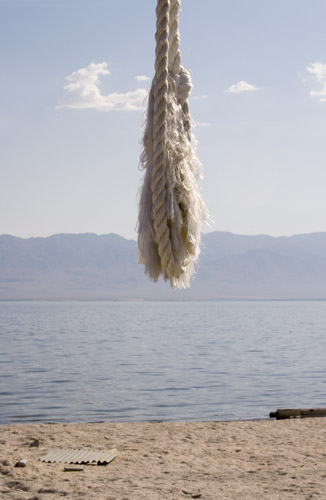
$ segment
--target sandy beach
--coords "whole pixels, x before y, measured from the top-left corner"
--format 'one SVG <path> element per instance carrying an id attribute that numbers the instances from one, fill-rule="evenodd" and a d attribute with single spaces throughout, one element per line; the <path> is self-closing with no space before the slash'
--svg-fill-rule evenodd
<path id="1" fill-rule="evenodd" d="M 0 485 L 0 498 L 20 500 L 52 500 L 62 498 L 96 500 L 164 500 L 197 498 L 214 500 L 231 499 L 326 499 L 326 418 L 302 419 L 303 420 L 241 422 L 139 423 L 32 424 L 1 426 Z M 82 471 L 65 472 L 63 463 L 43 463 L 40 457 L 58 448 L 107 449 L 118 448 L 118 457 L 106 466 L 82 465 Z M 15 467 L 16 462 L 23 459 L 27 460 L 25 468 Z"/>

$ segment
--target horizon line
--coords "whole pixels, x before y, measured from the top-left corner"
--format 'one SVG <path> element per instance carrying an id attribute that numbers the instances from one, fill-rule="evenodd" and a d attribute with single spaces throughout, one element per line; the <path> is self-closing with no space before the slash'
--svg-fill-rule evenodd
<path id="1" fill-rule="evenodd" d="M 9 237 L 27 240 L 32 239 L 45 239 L 54 237 L 59 236 L 86 236 L 86 235 L 99 237 L 112 235 L 117 236 L 126 240 L 133 241 L 137 242 L 137 238 L 131 238 L 112 232 L 104 233 L 100 233 L 85 231 L 87 232 L 62 232 L 50 234 L 46 236 L 18 236 L 13 234 L 5 233 L 0 234 L 0 237 Z M 206 235 L 214 233 L 234 235 L 234 236 L 253 237 L 267 237 L 276 239 L 281 238 L 290 238 L 296 236 L 324 234 L 326 233 L 326 231 L 315 231 L 299 233 L 295 233 L 287 235 L 283 234 L 277 235 L 273 235 L 266 233 L 259 233 L 251 234 L 237 233 L 232 231 L 218 230 L 214 230 L 212 231 L 202 232 L 201 234 L 205 237 Z"/>

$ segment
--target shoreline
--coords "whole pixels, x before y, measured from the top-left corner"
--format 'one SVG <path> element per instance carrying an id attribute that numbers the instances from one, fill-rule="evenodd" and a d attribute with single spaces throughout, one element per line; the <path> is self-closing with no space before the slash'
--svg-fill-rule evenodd
<path id="1" fill-rule="evenodd" d="M 212 500 L 244 499 L 248 500 L 277 499 L 325 499 L 326 418 L 312 419 L 270 420 L 191 422 L 118 422 L 84 423 L 21 423 L 0 425 L 0 497 L 17 500 L 57 500 L 64 497 L 74 500 L 165 500 L 193 498 Z M 43 463 L 39 457 L 58 449 L 107 450 L 117 448 L 118 457 L 106 466 L 82 465 L 82 471 L 65 472 L 63 463 Z M 14 467 L 17 461 L 27 459 L 26 467 Z"/>
<path id="2" fill-rule="evenodd" d="M 92 424 L 183 424 L 192 423 L 196 424 L 203 423 L 201 424 L 210 423 L 233 423 L 250 422 L 271 421 L 275 421 L 277 418 L 265 417 L 258 417 L 256 418 L 243 418 L 231 420 L 190 420 L 166 420 L 160 419 L 138 420 L 89 420 L 81 421 L 77 420 L 73 421 L 57 420 L 59 421 L 52 420 L 36 421 L 24 421 L 5 423 L 0 423 L 0 428 L 8 426 L 33 425 L 58 425 L 62 424 L 69 425 Z"/>

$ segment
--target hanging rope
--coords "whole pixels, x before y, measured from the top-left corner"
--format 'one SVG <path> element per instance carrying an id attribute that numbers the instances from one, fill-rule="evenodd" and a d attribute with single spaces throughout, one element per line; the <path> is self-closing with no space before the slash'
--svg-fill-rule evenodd
<path id="1" fill-rule="evenodd" d="M 190 277 L 194 271 L 194 264 L 200 252 L 200 233 L 206 218 L 206 210 L 198 189 L 197 182 L 200 172 L 201 166 L 195 154 L 194 140 L 192 136 L 188 100 L 192 87 L 190 75 L 181 65 L 179 22 L 180 0 L 157 0 L 156 17 L 156 35 L 155 74 L 149 95 L 146 125 L 143 141 L 143 150 L 141 156 L 141 164 L 146 171 L 140 196 L 138 230 L 138 263 L 145 265 L 145 273 L 156 282 L 162 273 L 165 280 L 169 280 L 172 288 L 183 288 L 189 286 Z"/>

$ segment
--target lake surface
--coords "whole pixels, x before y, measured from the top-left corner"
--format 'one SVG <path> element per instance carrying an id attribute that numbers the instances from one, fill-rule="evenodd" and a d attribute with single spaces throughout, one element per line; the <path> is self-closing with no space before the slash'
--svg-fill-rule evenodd
<path id="1" fill-rule="evenodd" d="M 281 407 L 326 407 L 326 302 L 262 301 L 221 302 L 0 302 L 0 423 L 86 421 L 143 421 L 230 420 L 268 418 L 269 412 Z"/>

